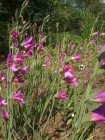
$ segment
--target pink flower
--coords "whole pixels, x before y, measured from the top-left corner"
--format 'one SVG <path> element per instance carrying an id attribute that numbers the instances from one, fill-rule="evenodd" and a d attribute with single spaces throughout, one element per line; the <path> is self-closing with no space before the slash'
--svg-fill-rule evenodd
<path id="1" fill-rule="evenodd" d="M 46 62 L 41 66 L 45 67 L 49 67 L 53 64 L 50 63 L 50 55 L 49 53 L 46 57 Z"/>
<path id="2" fill-rule="evenodd" d="M 73 78 L 74 76 L 72 72 L 69 71 L 64 73 L 64 78 L 70 77 L 68 78 Z"/>
<path id="3" fill-rule="evenodd" d="M 29 59 L 30 57 L 31 59 L 31 54 L 32 53 L 28 52 L 24 54 L 24 57 Z"/>
<path id="4" fill-rule="evenodd" d="M 5 99 L 4 101 L 0 95 L 0 106 L 6 106 L 8 103 L 6 101 Z"/>
<path id="5" fill-rule="evenodd" d="M 93 35 L 98 35 L 100 33 L 98 32 L 94 32 Z"/>
<path id="6" fill-rule="evenodd" d="M 45 63 L 41 66 L 46 67 L 50 67 L 51 65 L 51 63 Z"/>
<path id="7" fill-rule="evenodd" d="M 38 51 L 43 51 L 43 43 L 41 43 L 38 47 Z"/>
<path id="8" fill-rule="evenodd" d="M 24 74 L 28 74 L 27 69 L 28 71 L 28 66 L 26 66 L 24 67 L 19 69 L 20 72 Z"/>
<path id="9" fill-rule="evenodd" d="M 12 100 L 13 99 L 21 104 L 25 104 L 25 102 L 23 98 L 24 97 L 22 91 L 23 90 L 20 90 L 18 91 L 11 96 Z"/>
<path id="10" fill-rule="evenodd" d="M 87 49 L 86 52 L 86 57 L 90 55 L 91 51 L 90 53 L 90 49 Z"/>
<path id="11" fill-rule="evenodd" d="M 62 66 L 64 57 L 65 56 L 61 53 L 59 56 L 58 66 Z"/>
<path id="12" fill-rule="evenodd" d="M 77 79 L 74 75 L 74 74 L 71 67 L 69 65 L 65 65 L 62 70 L 62 72 L 64 75 L 64 79 L 67 83 L 71 84 L 76 87 L 78 86 Z"/>
<path id="13" fill-rule="evenodd" d="M 28 38 L 21 43 L 22 46 L 24 46 L 31 43 L 33 39 L 33 37 L 30 37 Z"/>
<path id="14" fill-rule="evenodd" d="M 105 34 L 105 32 L 101 33 L 100 35 L 104 36 Z"/>
<path id="15" fill-rule="evenodd" d="M 81 52 L 83 50 L 82 46 L 80 46 L 79 49 Z"/>
<path id="16" fill-rule="evenodd" d="M 91 117 L 91 119 L 90 120 L 94 122 L 100 122 L 105 123 L 105 105 L 103 105 L 101 106 L 92 112 Z"/>
<path id="17" fill-rule="evenodd" d="M 24 45 L 24 48 L 28 50 L 33 48 L 33 44 L 28 44 Z"/>
<path id="18" fill-rule="evenodd" d="M 74 77 L 70 76 L 72 77 L 69 76 L 67 77 L 64 78 L 64 79 L 67 83 L 71 84 L 76 87 L 78 87 L 78 85 L 77 78 L 76 78 L 73 76 Z"/>
<path id="19" fill-rule="evenodd" d="M 68 96 L 65 92 L 61 91 L 62 92 L 59 92 L 57 96 L 55 97 L 59 99 L 65 100 L 69 97 Z"/>
<path id="20" fill-rule="evenodd" d="M 24 78 L 21 76 L 16 76 L 16 75 L 12 78 L 12 82 L 17 83 L 24 83 Z"/>
<path id="21" fill-rule="evenodd" d="M 13 64 L 10 68 L 10 69 L 12 72 L 16 72 L 20 69 L 16 67 L 16 64 Z"/>
<path id="22" fill-rule="evenodd" d="M 70 71 L 71 72 L 72 71 L 72 67 L 70 65 L 66 65 L 62 68 L 61 72 L 64 73 Z"/>
<path id="23" fill-rule="evenodd" d="M 101 51 L 104 47 L 105 46 L 102 45 L 98 46 L 98 51 Z"/>
<path id="24" fill-rule="evenodd" d="M 54 73 L 58 73 L 58 70 L 56 69 L 53 70 Z"/>
<path id="25" fill-rule="evenodd" d="M 0 81 L 5 81 L 6 80 L 6 76 L 2 73 L 0 71 Z"/>
<path id="26" fill-rule="evenodd" d="M 105 58 L 101 58 L 103 59 L 101 60 L 100 64 L 102 67 L 105 66 Z"/>
<path id="27" fill-rule="evenodd" d="M 78 54 L 74 56 L 71 58 L 71 60 L 78 61 L 80 60 L 81 56 Z"/>
<path id="28" fill-rule="evenodd" d="M 16 48 L 20 45 L 17 43 L 14 44 L 10 47 L 14 49 Z"/>
<path id="29" fill-rule="evenodd" d="M 14 56 L 14 59 L 15 63 L 20 63 L 18 64 L 23 63 L 23 58 L 21 54 L 16 55 L 18 56 Z"/>
<path id="30" fill-rule="evenodd" d="M 104 90 L 100 92 L 91 100 L 94 102 L 104 103 L 105 105 L 105 90 Z"/>
<path id="31" fill-rule="evenodd" d="M 19 34 L 15 31 L 13 31 L 11 35 L 12 40 L 13 40 L 17 41 L 15 40 L 19 39 Z"/>
<path id="32" fill-rule="evenodd" d="M 95 45 L 95 40 L 93 39 L 91 40 L 90 40 L 89 44 L 91 45 Z"/>
<path id="33" fill-rule="evenodd" d="M 0 112 L 2 116 L 2 118 L 6 121 L 8 121 L 10 117 L 10 115 L 8 111 L 0 110 Z"/>
<path id="34" fill-rule="evenodd" d="M 10 66 L 13 62 L 13 58 L 12 58 L 11 54 L 8 54 L 7 59 L 7 66 L 10 67 Z"/>

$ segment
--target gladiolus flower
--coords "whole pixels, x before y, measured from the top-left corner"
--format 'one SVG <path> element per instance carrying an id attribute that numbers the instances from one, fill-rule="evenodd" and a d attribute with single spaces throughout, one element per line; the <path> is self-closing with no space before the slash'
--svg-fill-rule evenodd
<path id="1" fill-rule="evenodd" d="M 17 40 L 19 38 L 19 34 L 15 31 L 13 31 L 11 35 L 12 40 Z"/>
<path id="2" fill-rule="evenodd" d="M 8 68 L 11 64 L 12 64 L 13 60 L 12 56 L 10 55 L 12 54 L 8 54 L 7 61 Z"/>
<path id="3" fill-rule="evenodd" d="M 93 39 L 91 40 L 90 40 L 89 44 L 91 45 L 95 45 L 95 40 Z"/>
<path id="4" fill-rule="evenodd" d="M 21 43 L 22 46 L 24 46 L 31 43 L 33 39 L 33 37 L 29 37 L 31 38 L 28 38 Z"/>
<path id="5" fill-rule="evenodd" d="M 72 73 L 68 71 L 69 72 L 65 72 L 64 74 L 64 78 L 68 78 L 66 77 L 73 78 L 74 77 L 73 73 Z"/>
<path id="6" fill-rule="evenodd" d="M 10 47 L 14 49 L 16 48 L 20 45 L 17 43 L 14 44 Z"/>
<path id="7" fill-rule="evenodd" d="M 92 112 L 91 117 L 91 119 L 90 120 L 94 122 L 100 122 L 105 123 L 105 105 L 103 105 L 101 106 Z"/>
<path id="8" fill-rule="evenodd" d="M 41 66 L 45 67 L 50 67 L 51 65 L 51 63 L 46 63 Z"/>
<path id="9" fill-rule="evenodd" d="M 104 36 L 105 34 L 105 32 L 101 33 L 100 35 Z"/>
<path id="10" fill-rule="evenodd" d="M 32 53 L 28 52 L 24 54 L 24 57 L 27 58 L 31 58 L 31 54 Z"/>
<path id="11" fill-rule="evenodd" d="M 70 76 L 72 77 L 65 77 L 64 80 L 68 83 L 72 84 L 73 86 L 78 87 L 78 85 L 77 78 Z"/>
<path id="12" fill-rule="evenodd" d="M 0 72 L 0 81 L 5 81 L 6 80 L 6 76 Z"/>
<path id="13" fill-rule="evenodd" d="M 78 78 L 75 78 L 71 67 L 69 65 L 65 65 L 62 70 L 62 72 L 64 75 L 64 80 L 68 83 L 73 85 L 77 87 L 78 86 L 77 79 Z"/>
<path id="14" fill-rule="evenodd" d="M 90 55 L 90 53 L 91 53 L 89 49 L 87 49 L 86 52 L 86 57 Z"/>
<path id="15" fill-rule="evenodd" d="M 59 92 L 57 96 L 55 97 L 59 99 L 66 100 L 68 98 L 67 94 L 65 92 L 61 91 L 62 92 Z"/>
<path id="16" fill-rule="evenodd" d="M 18 68 L 16 68 L 16 64 L 13 64 L 10 68 L 10 69 L 12 72 L 16 72 L 20 69 Z"/>
<path id="17" fill-rule="evenodd" d="M 41 66 L 45 67 L 49 67 L 53 64 L 50 63 L 50 55 L 49 53 L 46 57 L 46 63 L 45 63 Z"/>
<path id="18" fill-rule="evenodd" d="M 62 66 L 63 62 L 64 55 L 61 53 L 59 56 L 58 66 Z"/>
<path id="19" fill-rule="evenodd" d="M 23 90 L 20 90 L 18 91 L 11 96 L 12 100 L 13 99 L 21 104 L 25 104 L 25 102 L 23 98 L 24 97 L 22 91 Z"/>
<path id="20" fill-rule="evenodd" d="M 105 46 L 102 45 L 98 46 L 98 51 L 101 51 L 104 47 Z"/>
<path id="21" fill-rule="evenodd" d="M 78 61 L 80 60 L 81 56 L 77 54 L 78 55 L 73 56 L 71 59 L 71 60 Z"/>
<path id="22" fill-rule="evenodd" d="M 80 46 L 79 49 L 81 52 L 83 50 L 82 46 Z"/>
<path id="23" fill-rule="evenodd" d="M 98 32 L 94 32 L 93 35 L 98 35 L 100 33 Z"/>
<path id="24" fill-rule="evenodd" d="M 41 43 L 38 47 L 38 51 L 43 51 L 43 43 Z"/>
<path id="25" fill-rule="evenodd" d="M 14 56 L 14 59 L 15 63 L 20 63 L 18 64 L 23 63 L 23 58 L 21 54 L 16 55 L 18 56 Z"/>
<path id="26" fill-rule="evenodd" d="M 5 99 L 4 101 L 0 95 L 0 106 L 6 106 L 8 103 L 6 101 Z"/>
<path id="27" fill-rule="evenodd" d="M 100 64 L 102 67 L 105 66 L 105 58 L 101 58 L 103 59 L 101 60 Z"/>
<path id="28" fill-rule="evenodd" d="M 6 121 L 8 121 L 10 117 L 10 115 L 8 111 L 0 110 L 0 112 L 2 116 L 2 118 Z"/>
<path id="29" fill-rule="evenodd" d="M 12 82 L 17 83 L 24 83 L 24 78 L 21 76 L 17 76 L 15 75 L 12 80 Z"/>
<path id="30" fill-rule="evenodd" d="M 94 102 L 104 103 L 105 105 L 105 90 L 104 90 L 100 92 L 91 100 Z"/>
<path id="31" fill-rule="evenodd" d="M 33 48 L 33 44 L 27 44 L 23 46 L 25 47 L 24 48 L 28 50 L 32 48 Z"/>
<path id="32" fill-rule="evenodd" d="M 27 70 L 28 68 L 28 66 L 23 67 L 25 68 L 20 68 L 19 71 L 24 74 L 28 74 Z"/>
<path id="33" fill-rule="evenodd" d="M 58 73 L 58 70 L 56 69 L 53 70 L 54 73 Z"/>
<path id="34" fill-rule="evenodd" d="M 68 65 L 66 65 L 62 68 L 61 72 L 64 73 L 69 71 L 70 73 L 72 71 L 72 67 Z"/>

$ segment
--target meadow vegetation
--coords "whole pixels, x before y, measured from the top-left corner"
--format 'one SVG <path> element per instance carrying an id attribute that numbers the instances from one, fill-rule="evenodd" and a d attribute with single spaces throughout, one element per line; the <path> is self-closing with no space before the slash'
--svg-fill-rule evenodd
<path id="1" fill-rule="evenodd" d="M 89 9 L 92 5 L 87 8 L 84 12 L 78 8 L 70 13 L 71 15 L 67 14 L 70 10 L 69 8 L 65 11 L 61 11 L 64 13 L 58 18 L 60 14 L 61 6 L 65 6 L 61 3 L 60 7 L 56 0 L 53 2 L 49 4 L 49 1 L 44 2 L 50 6 L 47 15 L 43 12 L 44 8 L 40 13 L 43 18 L 36 22 L 37 16 L 35 15 L 30 19 L 24 20 L 24 17 L 33 11 L 35 2 L 30 0 L 30 6 L 29 1 L 25 0 L 22 4 L 21 0 L 19 5 L 23 4 L 20 10 L 16 10 L 14 18 L 10 19 L 13 13 L 9 13 L 8 21 L 9 19 L 8 32 L 6 32 L 7 39 L 5 40 L 7 42 L 7 48 L 4 48 L 0 56 L 1 61 L 0 72 L 0 129 L 1 139 L 6 140 L 67 140 L 83 140 L 94 139 L 94 136 L 91 134 L 97 122 L 105 123 L 105 81 L 103 80 L 105 77 L 105 39 L 104 24 L 99 23 L 105 10 L 98 8 L 98 14 L 95 13 L 95 9 L 93 8 L 94 13 Z M 69 29 L 66 19 L 70 18 L 70 15 L 75 22 L 82 18 L 81 25 L 76 28 L 74 32 Z M 48 13 L 55 10 L 56 18 L 57 22 L 50 20 Z M 73 18 L 72 14 L 75 14 L 77 12 L 82 16 Z M 86 1 L 85 6 L 88 6 L 88 1 Z M 69 1 L 64 5 L 68 6 Z M 51 9 L 50 4 L 54 4 Z M 60 8 L 55 9 L 56 5 Z M 86 16 L 88 12 L 90 16 Z M 56 12 L 57 9 L 60 12 Z M 65 19 L 62 19 L 64 15 Z"/>

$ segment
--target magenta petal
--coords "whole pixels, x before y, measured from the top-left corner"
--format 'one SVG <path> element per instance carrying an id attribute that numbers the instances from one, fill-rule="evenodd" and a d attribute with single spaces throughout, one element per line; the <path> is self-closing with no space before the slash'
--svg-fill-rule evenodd
<path id="1" fill-rule="evenodd" d="M 31 58 L 31 54 L 32 53 L 28 52 L 26 53 L 25 53 L 24 57 L 27 58 Z"/>
<path id="2" fill-rule="evenodd" d="M 0 110 L 0 112 L 2 116 L 2 118 L 6 121 L 8 121 L 10 117 L 10 115 L 8 111 Z"/>
<path id="3" fill-rule="evenodd" d="M 13 31 L 11 35 L 12 40 L 17 40 L 19 38 L 19 34 L 15 31 Z"/>
<path id="4" fill-rule="evenodd" d="M 62 92 L 59 92 L 57 96 L 55 97 L 59 99 L 66 100 L 68 98 L 67 94 L 65 92 L 61 91 Z"/>
<path id="5" fill-rule="evenodd" d="M 6 101 L 5 99 L 4 101 L 0 95 L 0 106 L 6 106 L 8 103 Z"/>
<path id="6" fill-rule="evenodd" d="M 8 67 L 12 64 L 13 60 L 12 56 L 10 55 L 12 54 L 8 54 L 7 59 L 7 63 Z"/>
<path id="7" fill-rule="evenodd" d="M 75 61 L 79 61 L 81 58 L 81 56 L 77 54 L 78 55 L 73 56 L 71 59 Z"/>
<path id="8" fill-rule="evenodd" d="M 105 58 L 102 58 L 101 62 L 100 63 L 101 66 L 105 66 Z"/>
<path id="9" fill-rule="evenodd" d="M 94 102 L 105 103 L 105 90 L 104 90 L 100 92 L 95 96 L 96 97 L 91 100 Z"/>
<path id="10" fill-rule="evenodd" d="M 5 74 L 4 76 L 4 74 L 0 72 L 0 81 L 5 81 L 7 78 Z"/>
<path id="11" fill-rule="evenodd" d="M 64 57 L 65 56 L 61 53 L 59 56 L 58 66 L 62 66 Z"/>
<path id="12" fill-rule="evenodd" d="M 32 42 L 33 38 L 34 37 L 30 37 L 28 38 L 21 43 L 22 46 L 26 45 Z"/>
<path id="13" fill-rule="evenodd" d="M 101 51 L 104 47 L 105 46 L 102 45 L 98 46 L 98 51 Z"/>
<path id="14" fill-rule="evenodd" d="M 13 64 L 10 68 L 10 69 L 12 72 L 16 72 L 20 69 L 18 68 L 16 68 L 16 64 Z"/>
<path id="15" fill-rule="evenodd" d="M 21 76 L 14 76 L 12 80 L 12 82 L 17 83 L 24 83 L 24 78 Z"/>
<path id="16" fill-rule="evenodd" d="M 91 40 L 90 40 L 89 44 L 91 45 L 95 45 L 95 40 L 93 39 Z"/>
<path id="17" fill-rule="evenodd" d="M 68 83 L 71 84 L 76 87 L 78 87 L 78 85 L 77 78 L 73 77 L 67 77 L 63 79 Z"/>
<path id="18" fill-rule="evenodd" d="M 28 71 L 29 66 L 25 66 L 24 68 L 20 68 L 19 71 L 24 74 L 28 74 L 27 69 Z"/>
<path id="19" fill-rule="evenodd" d="M 25 101 L 23 99 L 23 95 L 22 90 L 19 90 L 10 97 L 21 104 L 25 104 Z"/>
<path id="20" fill-rule="evenodd" d="M 62 68 L 61 72 L 64 73 L 70 71 L 72 71 L 72 67 L 68 65 L 66 65 Z"/>
<path id="21" fill-rule="evenodd" d="M 38 51 L 43 51 L 43 44 L 41 43 L 38 47 Z"/>
<path id="22" fill-rule="evenodd" d="M 29 49 L 33 48 L 33 44 L 27 44 L 24 46 L 25 49 Z"/>
<path id="23" fill-rule="evenodd" d="M 19 63 L 23 63 L 23 58 L 21 54 L 17 54 L 19 55 L 15 56 L 14 60 L 15 62 L 21 64 Z"/>
<path id="24" fill-rule="evenodd" d="M 92 112 L 91 117 L 91 121 L 97 122 L 101 122 L 105 123 L 105 105 L 103 105 L 101 106 Z"/>
<path id="25" fill-rule="evenodd" d="M 98 35 L 100 33 L 98 32 L 94 32 L 93 35 Z"/>
<path id="26" fill-rule="evenodd" d="M 50 63 L 45 63 L 41 66 L 45 67 L 49 67 L 53 65 Z"/>

